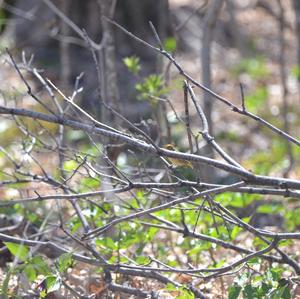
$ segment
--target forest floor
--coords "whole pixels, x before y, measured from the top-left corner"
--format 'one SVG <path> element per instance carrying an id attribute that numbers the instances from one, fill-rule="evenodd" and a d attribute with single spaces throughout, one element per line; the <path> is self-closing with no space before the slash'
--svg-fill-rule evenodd
<path id="1" fill-rule="evenodd" d="M 244 87 L 244 91 L 249 101 L 249 109 L 283 128 L 282 110 L 283 94 L 280 73 L 280 44 L 278 36 L 279 28 L 278 18 L 272 17 L 272 11 L 277 12 L 276 1 L 268 2 L 271 12 L 267 8 L 251 6 L 255 1 L 243 1 L 236 14 L 237 31 L 234 36 L 225 36 L 226 32 L 221 29 L 216 30 L 217 39 L 213 42 L 212 59 L 212 90 L 231 100 L 235 104 L 239 105 L 241 101 L 240 82 Z M 215 136 L 224 146 L 227 151 L 247 168 L 251 168 L 263 158 L 277 154 L 271 132 L 263 128 L 252 121 L 236 115 L 214 99 L 213 124 L 213 129 Z M 288 87 L 286 98 L 289 103 L 288 118 L 291 124 L 290 131 L 293 136 L 300 136 L 299 103 L 299 94 L 297 78 L 293 74 L 293 70 L 296 63 L 296 41 L 293 26 L 293 12 L 289 1 L 284 1 L 286 22 L 285 37 L 286 82 Z M 199 56 L 201 49 L 201 38 L 197 39 L 197 33 L 195 29 L 201 20 L 200 12 L 189 20 L 179 38 L 183 44 L 184 51 L 179 51 L 176 58 L 186 72 L 201 82 L 200 68 L 201 62 Z M 89 268 L 84 264 L 78 263 L 76 268 L 69 271 L 70 285 L 79 285 L 90 293 L 100 294 L 94 298 L 100 298 L 105 286 L 100 274 L 94 273 L 93 268 Z M 18 75 L 8 62 L 3 61 L 0 71 L 0 89 L 3 95 L 8 94 L 13 106 L 14 96 L 20 97 L 26 94 L 26 88 L 20 80 Z M 232 284 L 235 277 L 235 273 L 198 285 L 207 298 L 227 298 L 228 287 Z M 131 278 L 126 281 L 116 274 L 112 279 L 124 284 L 150 291 L 154 290 L 160 292 L 160 298 L 177 298 L 180 293 L 165 290 L 163 285 L 140 278 Z M 197 1 L 179 0 L 171 0 L 169 6 L 178 19 L 183 20 L 197 7 Z M 9 134 L 6 133 L 12 122 L 8 120 L 0 120 L 0 133 L 5 133 L 0 139 L 3 144 L 14 140 L 13 134 L 18 134 L 11 128 Z M 183 114 L 182 90 L 176 88 L 170 93 L 170 98 L 178 113 Z M 213 260 L 234 259 L 222 250 L 203 255 L 203 265 L 208 264 Z M 288 155 L 282 164 L 269 167 L 270 175 L 282 176 L 289 161 Z M 5 188 L 0 186 L 0 196 L 13 198 L 19 196 L 19 192 L 13 188 Z M 300 179 L 300 167 L 295 164 L 287 176 L 296 179 Z M 286 251 L 299 256 L 300 242 L 293 242 Z M 199 125 L 195 111 L 192 111 L 192 127 L 196 132 Z M 190 277 L 183 275 L 176 275 L 176 280 L 182 283 L 190 283 Z M 28 95 L 23 100 L 24 108 L 31 107 L 34 103 Z M 266 226 L 274 231 L 280 230 L 274 222 L 272 218 Z M 246 49 L 237 40 L 238 36 L 242 36 L 250 47 Z M 300 288 L 294 287 L 294 298 L 300 298 Z M 242 234 L 239 240 L 242 244 L 247 243 L 247 234 Z M 224 14 L 221 19 L 222 24 L 228 24 L 228 14 Z M 15 279 L 10 281 L 10 288 L 14 289 L 19 282 Z M 39 156 L 43 164 L 49 163 L 49 157 Z M 172 68 L 172 80 L 176 81 L 179 75 Z M 1 282 L 6 276 L 4 266 L 0 271 Z M 134 298 L 117 294 L 112 298 Z M 197 91 L 198 98 L 202 98 L 202 92 Z M 186 147 L 184 139 L 179 146 Z M 64 298 L 56 294 L 53 298 Z M 33 288 L 39 288 L 38 281 Z M 32 185 L 29 189 L 34 190 L 36 186 Z M 0 157 L 0 164 L 4 158 Z M 262 269 L 268 265 L 261 265 Z M 50 191 L 44 188 L 45 193 Z M 181 134 L 176 132 L 175 128 L 174 134 Z M 278 143 L 280 147 L 284 143 Z M 240 45 L 233 47 L 231 45 Z"/>

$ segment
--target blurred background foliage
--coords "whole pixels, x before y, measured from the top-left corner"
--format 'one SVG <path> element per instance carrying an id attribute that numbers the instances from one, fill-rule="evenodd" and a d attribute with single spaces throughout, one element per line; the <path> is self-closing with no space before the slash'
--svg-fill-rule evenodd
<path id="1" fill-rule="evenodd" d="M 216 25 L 212 54 L 212 87 L 236 103 L 241 103 L 239 81 L 244 87 L 246 109 L 280 128 L 285 129 L 284 122 L 287 118 L 290 135 L 300 137 L 299 98 L 298 81 L 300 77 L 296 41 L 300 38 L 288 16 L 298 13 L 289 1 L 284 1 L 286 17 L 285 52 L 285 78 L 288 93 L 283 94 L 280 73 L 280 54 L 278 36 L 278 13 L 272 16 L 271 12 L 278 11 L 275 1 L 231 1 L 235 6 L 234 19 L 225 7 Z M 188 144 L 183 118 L 182 81 L 174 70 L 170 70 L 167 62 L 150 50 L 134 42 L 115 28 L 116 60 L 122 113 L 146 132 L 162 146 L 170 140 L 182 151 L 188 152 Z M 157 1 L 156 5 L 148 1 L 135 1 L 118 1 L 115 15 L 116 21 L 149 43 L 156 43 L 147 21 L 151 20 L 158 30 L 166 50 L 174 53 L 184 66 L 185 70 L 199 80 L 201 38 L 197 34 L 206 11 L 197 8 L 196 1 Z M 3 201 L 33 193 L 36 188 L 30 181 L 24 181 L 28 169 L 38 176 L 42 171 L 36 160 L 43 165 L 54 180 L 59 181 L 62 175 L 57 168 L 57 160 L 50 149 L 45 148 L 43 140 L 54 147 L 58 129 L 57 125 L 20 118 L 16 119 L 24 131 L 7 118 L 0 118 L 0 178 L 1 182 L 0 191 Z M 299 179 L 300 175 L 299 161 L 300 153 L 299 147 L 290 145 L 267 129 L 250 120 L 234 115 L 221 105 L 216 105 L 212 117 L 215 137 L 245 168 L 262 175 L 283 176 Z M 96 239 L 95 244 L 108 257 L 110 262 L 126 262 L 131 259 L 139 265 L 148 265 L 150 252 L 156 252 L 156 258 L 171 267 L 180 267 L 186 263 L 182 254 L 193 265 L 205 263 L 207 256 L 219 255 L 220 246 L 212 242 L 190 238 L 176 238 L 170 233 L 158 234 L 159 228 L 147 226 L 147 221 L 156 224 L 160 222 L 145 217 L 141 222 L 130 222 L 117 226 L 115 235 Z M 37 6 L 35 1 L 1 1 L 0 18 L 0 28 L 3 39 L 0 44 L 1 50 L 10 45 L 14 55 L 21 57 L 20 48 L 35 55 L 34 65 L 44 69 L 44 74 L 60 86 L 62 73 L 59 38 L 60 23 L 50 10 L 41 4 Z M 224 193 L 213 198 L 225 207 L 256 227 L 273 227 L 291 232 L 299 230 L 300 222 L 298 201 L 292 198 L 234 193 Z M 267 267 L 258 257 L 246 266 L 257 269 L 255 275 L 246 270 L 235 279 L 229 289 L 229 298 L 237 298 L 241 294 L 246 298 L 290 298 L 288 286 L 281 273 L 290 271 L 284 266 Z M 71 92 L 77 75 L 84 71 L 83 90 L 77 101 L 94 116 L 100 115 L 97 99 L 95 71 L 90 53 L 84 46 L 73 44 L 70 49 L 70 74 L 67 80 L 68 86 L 61 86 L 67 94 Z M 184 223 L 190 227 L 198 225 L 198 230 L 207 236 L 240 244 L 249 236 L 239 228 L 230 224 L 226 225 L 221 217 L 213 219 L 210 213 L 199 208 L 210 208 L 209 200 L 198 199 L 193 202 L 198 208 L 191 204 L 184 207 Z M 115 214 L 126 215 L 141 206 L 148 207 L 155 204 L 146 190 L 137 190 L 132 197 L 116 206 L 108 199 L 97 207 L 82 201 L 81 206 L 88 221 L 98 227 L 109 223 Z M 80 168 L 84 155 L 91 164 L 100 159 L 103 145 L 90 142 L 90 138 L 81 132 L 67 129 L 66 141 L 69 145 L 63 167 L 66 174 L 71 176 L 74 170 Z M 1 78 L 8 76 L 9 84 L 0 83 L 1 102 L 45 112 L 44 108 L 32 101 L 12 70 L 7 68 L 2 71 Z M 53 270 L 38 256 L 30 257 L 26 246 L 21 247 L 5 244 L 11 253 L 18 256 L 27 264 L 13 270 L 23 272 L 31 282 L 40 274 L 48 276 L 48 291 L 58 283 L 53 277 Z M 102 33 L 95 16 L 91 14 L 95 4 L 75 0 L 68 15 L 98 41 Z M 41 202 L 0 209 L 0 214 L 11 218 L 24 217 L 35 229 L 41 227 L 48 208 Z M 116 165 L 131 174 L 137 167 L 156 168 L 162 165 L 145 156 L 142 162 L 138 159 L 142 154 L 133 154 L 128 147 L 116 156 Z M 82 171 L 81 175 L 70 179 L 75 192 L 88 192 L 98 190 L 102 183 L 100 176 Z M 183 221 L 182 211 L 178 207 L 156 212 L 155 216 L 164 218 L 180 225 Z M 77 214 L 69 215 L 66 227 L 74 234 L 83 228 Z M 191 111 L 191 127 L 195 136 L 200 132 L 195 111 Z M 67 257 L 57 258 L 60 273 L 71 264 Z M 32 76 L 27 76 L 37 93 L 42 99 L 45 95 Z M 189 179 L 197 179 L 189 170 L 179 169 L 181 175 Z M 217 183 L 225 183 L 234 179 L 217 173 Z M 194 11 L 194 15 L 180 31 L 175 29 Z M 225 257 L 216 261 L 211 267 L 219 267 L 227 261 Z M 183 288 L 177 298 L 189 298 L 190 294 Z M 19 164 L 18 173 L 13 173 L 13 163 L 11 157 Z M 116 256 L 115 251 L 126 249 L 126 256 Z M 5 181 L 15 177 L 17 183 L 6 186 Z M 287 111 L 283 107 L 283 95 L 287 100 Z M 258 238 L 253 246 L 258 249 L 261 245 Z M 164 105 L 167 101 L 171 102 L 174 110 Z M 91 16 L 82 18 L 81 9 Z M 33 132 L 40 140 L 28 135 L 28 131 Z M 188 193 L 188 188 L 182 188 L 179 192 Z M 21 9 L 27 18 L 18 14 Z M 232 26 L 232 22 L 237 22 L 239 26 Z M 168 124 L 172 131 L 167 134 Z M 30 16 L 32 8 L 37 10 Z M 78 153 L 74 156 L 73 147 Z M 293 246 L 287 242 L 284 246 Z M 41 33 L 45 38 L 39 39 Z"/>

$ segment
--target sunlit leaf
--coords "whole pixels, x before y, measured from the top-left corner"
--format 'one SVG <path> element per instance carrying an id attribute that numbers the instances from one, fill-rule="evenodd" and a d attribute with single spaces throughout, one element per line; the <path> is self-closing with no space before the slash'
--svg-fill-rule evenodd
<path id="1" fill-rule="evenodd" d="M 74 160 L 67 160 L 69 161 L 65 161 L 63 167 L 65 171 L 73 171 L 78 167 L 78 163 Z"/>
<path id="2" fill-rule="evenodd" d="M 98 188 L 100 185 L 100 181 L 97 179 L 90 177 L 86 177 L 81 179 L 80 184 L 83 187 L 94 188 Z"/>
<path id="3" fill-rule="evenodd" d="M 125 64 L 129 71 L 136 75 L 138 74 L 141 68 L 140 64 L 140 60 L 139 58 L 135 56 L 130 56 L 132 57 L 126 57 L 123 59 L 123 63 Z"/>
<path id="4" fill-rule="evenodd" d="M 282 210 L 282 206 L 274 204 L 266 204 L 259 206 L 257 210 L 258 213 L 273 214 L 275 214 L 281 211 Z"/>
<path id="5" fill-rule="evenodd" d="M 5 245 L 8 249 L 12 255 L 13 255 L 22 261 L 26 261 L 28 259 L 29 255 L 29 250 L 27 246 L 19 244 L 17 244 L 9 242 L 4 242 Z"/>
<path id="6" fill-rule="evenodd" d="M 144 265 L 149 263 L 150 259 L 149 261 L 149 257 L 143 256 L 137 256 L 139 257 L 135 258 L 136 263 L 141 264 L 139 265 Z"/>
<path id="7" fill-rule="evenodd" d="M 243 229 L 237 226 L 235 226 L 231 232 L 231 238 L 234 240 L 237 236 Z"/>
<path id="8" fill-rule="evenodd" d="M 46 277 L 45 281 L 47 292 L 50 293 L 59 290 L 61 286 L 61 279 L 57 276 L 52 275 L 47 277 Z"/>
<path id="9" fill-rule="evenodd" d="M 109 237 L 106 237 L 102 239 L 98 239 L 95 241 L 96 245 L 102 246 L 112 250 L 114 250 L 118 249 L 118 248 L 114 241 Z"/>

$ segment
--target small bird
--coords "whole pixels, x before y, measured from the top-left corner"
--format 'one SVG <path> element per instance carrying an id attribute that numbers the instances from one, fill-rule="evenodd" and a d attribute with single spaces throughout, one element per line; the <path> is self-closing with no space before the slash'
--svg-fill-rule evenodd
<path id="1" fill-rule="evenodd" d="M 175 158 L 167 157 L 167 159 L 171 164 L 177 168 L 179 167 L 186 168 L 193 168 L 193 166 L 191 162 L 186 160 Z M 176 151 L 175 147 L 171 144 L 166 144 L 164 147 L 165 149 L 173 151 Z"/>

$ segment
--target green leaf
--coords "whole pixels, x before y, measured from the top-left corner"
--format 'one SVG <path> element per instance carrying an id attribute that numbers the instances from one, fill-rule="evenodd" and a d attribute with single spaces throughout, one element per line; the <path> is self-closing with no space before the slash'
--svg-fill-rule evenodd
<path id="1" fill-rule="evenodd" d="M 250 284 L 249 284 L 245 286 L 243 290 L 243 294 L 245 299 L 252 299 L 257 298 L 257 291 L 255 287 L 254 287 Z"/>
<path id="2" fill-rule="evenodd" d="M 177 47 L 177 43 L 175 38 L 173 37 L 169 37 L 165 39 L 163 44 L 164 48 L 167 52 L 173 52 L 175 51 Z"/>
<path id="3" fill-rule="evenodd" d="M 23 270 L 26 276 L 30 282 L 33 282 L 37 277 L 37 273 L 35 267 L 31 264 L 29 264 L 25 266 L 24 270 Z"/>
<path id="4" fill-rule="evenodd" d="M 244 207 L 245 205 L 244 201 L 243 201 L 242 197 L 238 196 L 233 196 L 231 197 L 230 206 L 237 208 Z"/>
<path id="5" fill-rule="evenodd" d="M 61 280 L 58 276 L 52 275 L 45 277 L 46 289 L 47 289 L 47 293 L 53 292 L 59 290 L 61 286 Z"/>
<path id="6" fill-rule="evenodd" d="M 144 190 L 137 190 L 135 195 L 138 200 L 137 203 L 141 204 L 141 205 L 145 204 L 148 200 L 147 196 L 145 194 Z"/>
<path id="7" fill-rule="evenodd" d="M 152 74 L 145 78 L 143 82 L 141 83 L 137 83 L 135 87 L 136 89 L 140 94 L 139 99 L 144 99 L 144 100 L 149 98 L 150 95 L 151 104 L 156 104 L 157 102 L 156 100 L 152 99 L 151 100 L 151 96 L 158 97 L 164 94 L 166 90 L 163 88 L 164 84 L 161 76 L 156 74 Z"/>
<path id="8" fill-rule="evenodd" d="M 226 260 L 224 259 L 222 259 L 220 260 L 211 267 L 212 268 L 220 268 L 225 264 Z"/>
<path id="9" fill-rule="evenodd" d="M 257 257 L 255 257 L 247 261 L 247 264 L 251 265 L 260 264 L 261 264 L 261 260 Z"/>
<path id="10" fill-rule="evenodd" d="M 67 160 L 69 161 L 65 161 L 63 167 L 65 171 L 73 171 L 77 168 L 78 164 L 75 160 Z"/>
<path id="11" fill-rule="evenodd" d="M 184 287 L 177 287 L 170 283 L 168 283 L 165 288 L 165 290 L 173 292 L 173 291 L 178 292 L 181 294 L 175 297 L 178 299 L 194 299 L 195 297 L 193 293 L 189 290 Z"/>
<path id="12" fill-rule="evenodd" d="M 270 214 L 274 214 L 278 213 L 282 210 L 282 206 L 278 204 L 265 204 L 260 206 L 259 206 L 257 210 L 257 212 L 261 213 Z"/>
<path id="13" fill-rule="evenodd" d="M 51 271 L 51 270 L 48 264 L 46 263 L 45 258 L 39 255 L 37 255 L 33 257 L 30 262 L 34 267 L 36 270 L 38 274 L 45 275 L 50 275 Z"/>
<path id="14" fill-rule="evenodd" d="M 80 182 L 80 185 L 85 187 L 92 188 L 97 188 L 100 186 L 100 182 L 99 179 L 97 179 L 90 177 L 84 177 L 86 178 L 82 178 Z"/>
<path id="15" fill-rule="evenodd" d="M 232 229 L 231 234 L 231 239 L 233 240 L 237 237 L 238 233 L 242 231 L 243 229 L 237 226 L 236 226 Z"/>
<path id="16" fill-rule="evenodd" d="M 178 289 L 179 288 L 174 285 L 170 283 L 167 283 L 166 287 L 164 288 L 168 291 L 177 291 Z"/>
<path id="17" fill-rule="evenodd" d="M 276 267 L 274 268 L 268 269 L 268 272 L 270 272 L 273 280 L 276 281 L 278 281 L 280 279 L 283 272 L 283 269 L 281 268 Z"/>
<path id="18" fill-rule="evenodd" d="M 60 273 L 61 273 L 65 272 L 68 268 L 72 266 L 73 262 L 73 260 L 72 253 L 63 253 L 58 259 L 58 268 Z"/>
<path id="19" fill-rule="evenodd" d="M 150 259 L 149 261 L 149 257 L 142 256 L 138 256 L 135 260 L 135 262 L 141 265 L 142 264 L 144 265 L 149 263 Z"/>
<path id="20" fill-rule="evenodd" d="M 48 295 L 47 294 L 46 290 L 42 290 L 39 294 L 40 298 L 44 298 Z"/>
<path id="21" fill-rule="evenodd" d="M 29 255 L 29 250 L 27 246 L 13 243 L 9 242 L 4 242 L 5 245 L 8 249 L 12 255 L 13 255 L 22 261 L 26 261 L 28 259 Z"/>
<path id="22" fill-rule="evenodd" d="M 283 299 L 290 299 L 291 297 L 290 291 L 290 287 L 289 283 L 287 279 L 282 279 L 280 280 L 279 281 L 279 286 L 278 288 L 283 290 L 281 294 Z"/>
<path id="23" fill-rule="evenodd" d="M 200 245 L 193 246 L 192 249 L 187 251 L 187 254 L 191 255 L 189 256 L 194 256 L 201 252 L 206 251 L 211 248 L 212 248 L 212 243 L 203 241 L 200 244 Z"/>
<path id="24" fill-rule="evenodd" d="M 31 222 L 34 223 L 40 219 L 39 215 L 37 213 L 33 213 L 29 212 L 26 214 L 27 219 Z"/>
<path id="25" fill-rule="evenodd" d="M 266 295 L 271 289 L 272 291 L 272 287 L 271 285 L 264 282 L 262 282 L 260 289 L 260 294 L 262 295 Z M 265 279 L 265 277 L 261 276 L 260 275 L 261 279 Z"/>
<path id="26" fill-rule="evenodd" d="M 299 215 L 300 211 L 300 208 L 297 208 L 293 209 L 288 209 L 284 214 L 284 216 L 288 230 L 292 231 L 296 229 L 300 224 L 300 219 Z"/>
<path id="27" fill-rule="evenodd" d="M 135 56 L 130 56 L 132 57 L 126 57 L 123 59 L 123 63 L 125 64 L 129 71 L 135 75 L 137 75 L 139 72 L 141 68 L 140 64 L 140 60 L 139 58 Z"/>
<path id="28" fill-rule="evenodd" d="M 75 233 L 78 229 L 82 227 L 82 223 L 79 218 L 79 217 L 76 216 L 72 218 L 70 224 L 70 228 L 72 233 Z"/>
<path id="29" fill-rule="evenodd" d="M 269 298 L 276 299 L 289 299 L 291 298 L 290 289 L 288 284 L 281 286 L 269 293 Z"/>
<path id="30" fill-rule="evenodd" d="M 294 242 L 290 239 L 286 239 L 288 240 L 280 240 L 278 244 L 278 247 L 284 247 L 291 246 L 293 243 Z"/>
<path id="31" fill-rule="evenodd" d="M 150 227 L 146 233 L 145 237 L 148 242 L 152 241 L 156 235 L 158 231 L 158 228 L 152 227 L 151 228 Z"/>
<path id="32" fill-rule="evenodd" d="M 113 240 L 109 237 L 106 237 L 102 239 L 98 239 L 95 241 L 96 245 L 113 250 L 119 249 L 118 248 L 118 247 Z"/>
<path id="33" fill-rule="evenodd" d="M 229 289 L 228 299 L 236 299 L 238 298 L 240 293 L 242 289 L 242 287 L 235 285 L 236 286 L 231 286 Z"/>
<path id="34" fill-rule="evenodd" d="M 261 196 L 245 194 L 238 193 L 226 192 L 226 193 L 216 196 L 215 200 L 216 200 L 226 206 L 237 208 L 240 208 L 248 206 L 251 203 L 256 200 L 259 200 Z"/>
<path id="35" fill-rule="evenodd" d="M 256 236 L 253 240 L 252 244 L 258 249 L 260 249 L 265 248 L 266 244 L 264 241 L 257 237 Z"/>

